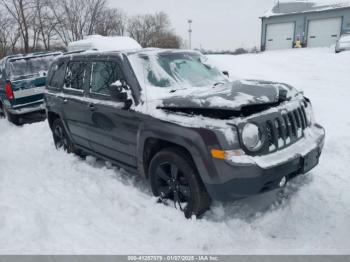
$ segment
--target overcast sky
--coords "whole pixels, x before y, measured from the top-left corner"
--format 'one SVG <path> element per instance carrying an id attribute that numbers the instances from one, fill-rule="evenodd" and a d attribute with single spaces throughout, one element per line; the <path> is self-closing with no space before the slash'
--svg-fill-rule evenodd
<path id="1" fill-rule="evenodd" d="M 147 13 L 153 13 L 157 11 L 164 11 L 169 14 L 174 30 L 186 40 L 188 40 L 188 26 L 187 21 L 190 17 L 193 21 L 193 34 L 192 39 L 193 47 L 198 48 L 201 46 L 207 49 L 234 49 L 240 47 L 251 48 L 249 47 L 259 46 L 260 40 L 261 23 L 259 17 L 268 9 L 272 6 L 275 0 L 109 0 L 110 6 L 122 8 L 128 15 Z"/>

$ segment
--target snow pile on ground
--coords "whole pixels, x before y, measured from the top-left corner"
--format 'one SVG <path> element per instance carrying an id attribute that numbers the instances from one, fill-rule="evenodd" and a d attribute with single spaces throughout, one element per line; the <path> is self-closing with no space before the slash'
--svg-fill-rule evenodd
<path id="1" fill-rule="evenodd" d="M 77 41 L 72 42 L 68 44 L 68 51 L 70 52 L 74 51 L 89 50 L 107 51 L 130 50 L 136 50 L 142 48 L 140 44 L 130 37 L 122 36 L 106 37 L 98 35 L 91 35 L 85 39 Z"/>
<path id="2" fill-rule="evenodd" d="M 320 165 L 309 174 L 295 179 L 281 192 L 274 192 L 227 204 L 215 203 L 211 211 L 201 220 L 186 220 L 181 213 L 171 206 L 167 207 L 156 203 L 156 199 L 151 196 L 147 181 L 124 173 L 108 164 L 89 157 L 85 160 L 55 150 L 47 122 L 17 127 L 0 119 L 0 254 L 7 254 L 83 254 L 132 254 L 136 253 L 151 254 L 193 254 L 197 253 L 224 254 L 268 253 L 279 254 L 310 254 L 321 253 L 344 254 L 350 252 L 348 239 L 350 230 L 350 177 L 348 173 L 350 154 L 349 82 L 350 52 L 337 55 L 327 49 L 306 49 L 269 52 L 236 56 L 211 56 L 222 69 L 229 70 L 230 75 L 253 79 L 262 79 L 287 82 L 305 91 L 305 95 L 312 99 L 317 119 L 327 130 L 327 139 Z"/>

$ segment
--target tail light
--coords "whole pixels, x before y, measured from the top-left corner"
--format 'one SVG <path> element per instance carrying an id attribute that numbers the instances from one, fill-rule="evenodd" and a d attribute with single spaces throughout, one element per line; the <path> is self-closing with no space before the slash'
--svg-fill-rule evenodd
<path id="1" fill-rule="evenodd" d="M 9 100 L 13 100 L 14 99 L 14 95 L 11 82 L 6 82 L 5 87 L 5 91 L 6 95 Z"/>

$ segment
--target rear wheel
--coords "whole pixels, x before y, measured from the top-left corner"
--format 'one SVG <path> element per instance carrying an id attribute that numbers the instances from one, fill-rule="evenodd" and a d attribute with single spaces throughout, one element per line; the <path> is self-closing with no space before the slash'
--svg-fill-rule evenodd
<path id="1" fill-rule="evenodd" d="M 192 161 L 186 152 L 177 148 L 169 148 L 161 151 L 154 156 L 150 164 L 149 171 L 149 175 L 153 194 L 159 198 L 161 202 L 169 203 L 168 202 L 173 203 L 175 207 L 179 209 L 184 213 L 186 218 L 190 218 L 193 214 L 199 217 L 206 211 L 209 209 L 211 201 Z"/>
<path id="2" fill-rule="evenodd" d="M 52 128 L 53 138 L 55 145 L 57 149 L 62 149 L 68 153 L 74 153 L 75 149 L 73 144 L 68 136 L 63 124 L 61 120 L 60 119 L 56 119 L 53 121 Z"/>
<path id="3" fill-rule="evenodd" d="M 9 112 L 8 111 L 5 107 L 4 105 L 2 109 L 4 117 L 7 118 L 8 121 L 16 125 L 20 125 L 20 120 L 19 116 L 12 114 Z"/>

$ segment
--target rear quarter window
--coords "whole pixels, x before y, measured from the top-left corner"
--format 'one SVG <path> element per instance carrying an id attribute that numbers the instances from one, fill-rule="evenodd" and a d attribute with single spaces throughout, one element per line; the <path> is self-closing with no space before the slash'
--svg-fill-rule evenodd
<path id="1" fill-rule="evenodd" d="M 66 89 L 78 91 L 83 91 L 84 89 L 84 83 L 88 64 L 86 62 L 82 62 L 78 61 L 80 62 L 69 62 L 69 63 L 65 72 L 64 83 L 64 88 Z"/>

